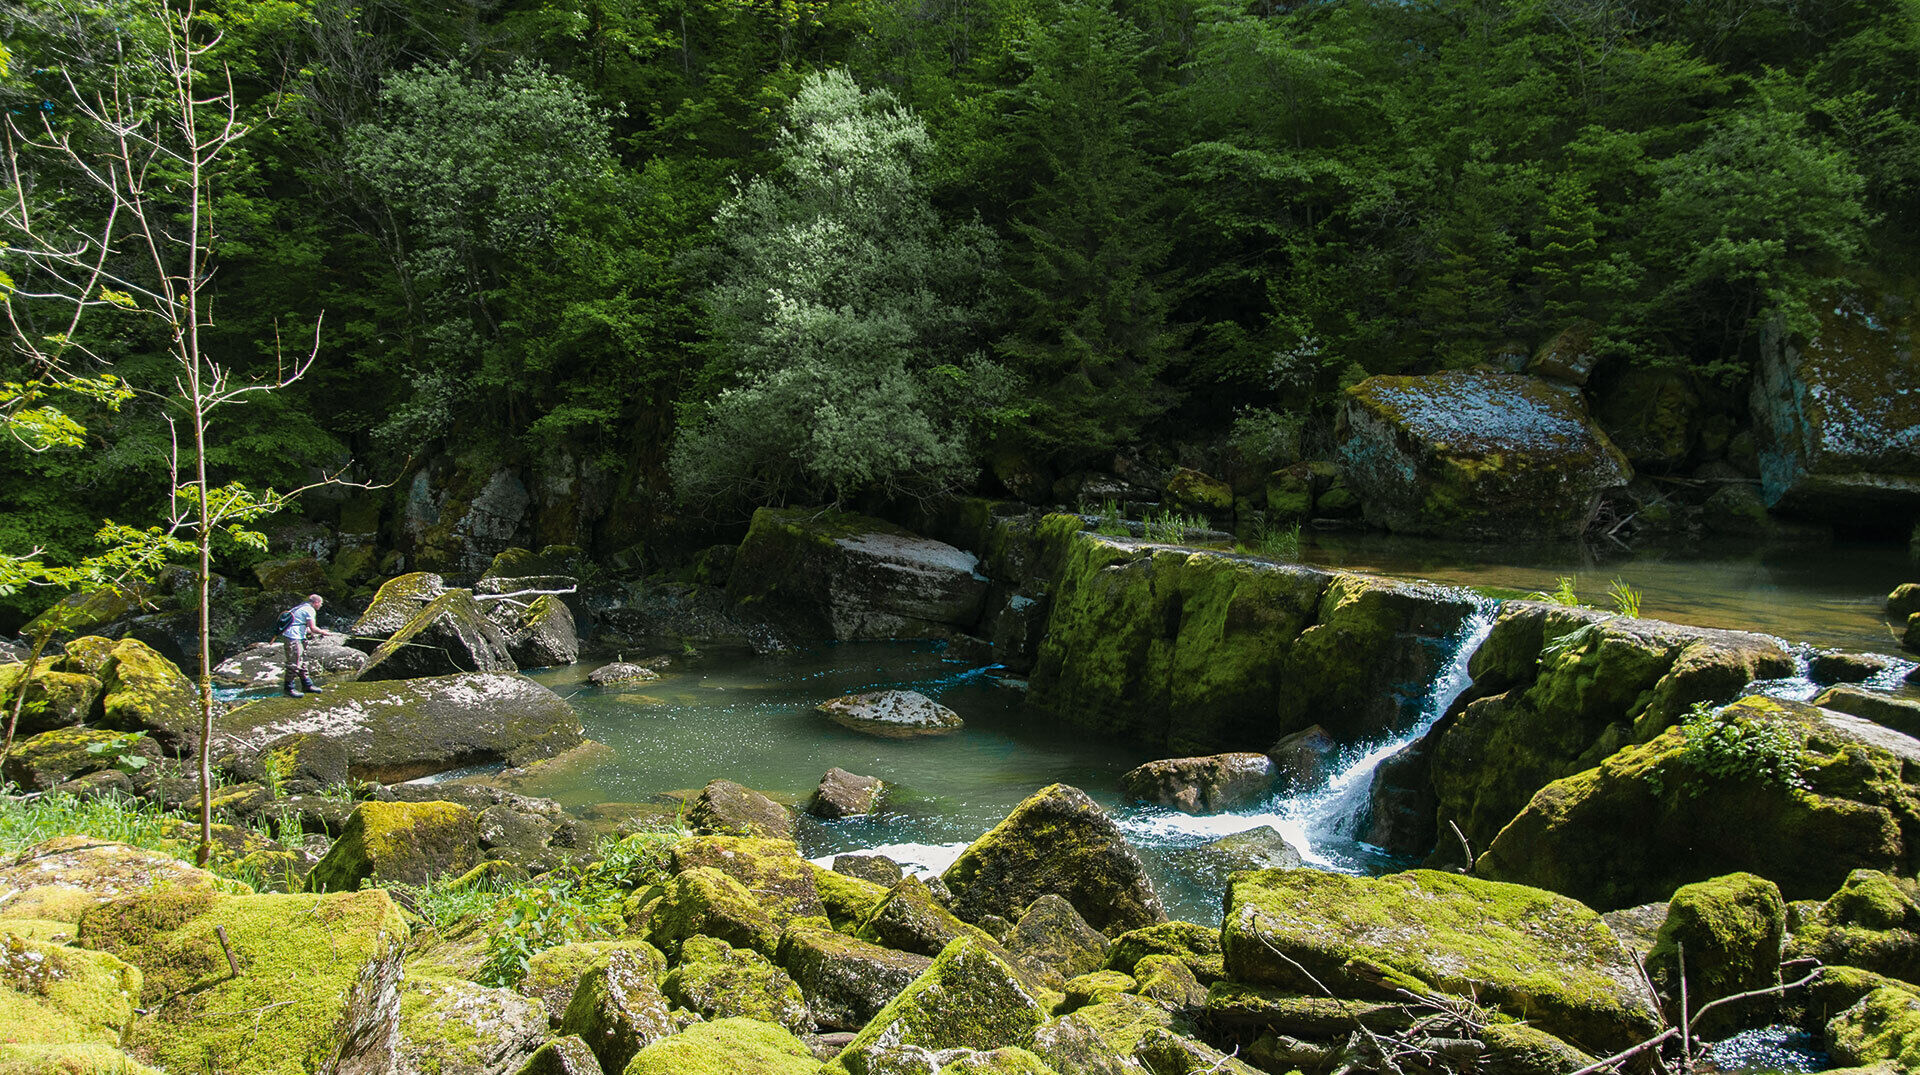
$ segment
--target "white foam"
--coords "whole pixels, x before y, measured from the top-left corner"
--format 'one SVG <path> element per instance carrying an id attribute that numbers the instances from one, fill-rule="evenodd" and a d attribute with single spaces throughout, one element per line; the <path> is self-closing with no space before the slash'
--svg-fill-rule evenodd
<path id="1" fill-rule="evenodd" d="M 834 858 L 846 854 L 867 854 L 884 856 L 898 863 L 909 872 L 923 878 L 937 876 L 950 866 L 970 844 L 966 842 L 933 845 L 910 842 L 878 845 L 870 848 L 840 851 L 808 860 L 825 869 L 830 869 Z"/>

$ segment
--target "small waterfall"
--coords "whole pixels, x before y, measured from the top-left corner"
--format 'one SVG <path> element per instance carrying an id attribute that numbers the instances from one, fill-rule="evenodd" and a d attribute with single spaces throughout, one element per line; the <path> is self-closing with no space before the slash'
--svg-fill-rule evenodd
<path id="1" fill-rule="evenodd" d="M 1741 696 L 1757 694 L 1795 701 L 1810 701 L 1826 688 L 1812 681 L 1810 670 L 1811 660 L 1819 651 L 1807 644 L 1794 644 L 1775 638 L 1775 642 L 1790 653 L 1795 663 L 1795 673 L 1791 676 L 1777 679 L 1752 681 L 1740 691 Z M 1897 693 L 1902 690 L 1906 676 L 1916 667 L 1916 663 L 1887 655 L 1887 666 L 1867 679 L 1852 685 L 1867 690 Z"/>

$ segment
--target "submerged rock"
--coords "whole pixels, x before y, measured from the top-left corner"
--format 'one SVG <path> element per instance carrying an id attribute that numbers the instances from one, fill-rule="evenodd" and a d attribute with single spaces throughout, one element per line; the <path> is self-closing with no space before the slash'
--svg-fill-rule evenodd
<path id="1" fill-rule="evenodd" d="M 649 682 L 660 679 L 659 673 L 649 666 L 631 662 L 617 661 L 602 666 L 589 673 L 588 679 L 596 685 L 605 686 L 627 683 Z"/>
<path id="2" fill-rule="evenodd" d="M 1243 752 L 1200 757 L 1165 759 L 1146 763 L 1120 776 L 1120 791 L 1137 801 L 1171 807 L 1187 814 L 1219 813 L 1254 804 L 1264 799 L 1274 787 L 1277 771 L 1272 759 L 1261 753 Z"/>
<path id="3" fill-rule="evenodd" d="M 891 738 L 900 738 L 951 733 L 965 724 L 956 712 L 916 691 L 884 690 L 831 699 L 815 708 L 826 714 L 837 724 L 855 731 Z"/>
<path id="4" fill-rule="evenodd" d="M 1829 651 L 1820 653 L 1812 658 L 1809 665 L 1809 677 L 1814 683 L 1824 686 L 1862 682 L 1885 670 L 1891 663 L 1889 659 L 1880 655 Z"/>
<path id="5" fill-rule="evenodd" d="M 1369 522 L 1400 532 L 1509 541 L 1575 537 L 1586 528 L 1603 493 L 1626 486 L 1633 474 L 1626 458 L 1585 415 L 1577 395 L 1530 377 L 1467 371 L 1451 371 L 1425 376 L 1375 376 L 1348 389 L 1342 459 L 1347 477 L 1359 493 Z"/>

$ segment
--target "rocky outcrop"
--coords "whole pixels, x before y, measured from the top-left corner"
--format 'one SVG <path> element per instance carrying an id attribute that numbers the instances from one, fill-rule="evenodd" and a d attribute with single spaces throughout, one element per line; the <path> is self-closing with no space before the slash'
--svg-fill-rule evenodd
<path id="1" fill-rule="evenodd" d="M 1121 775 L 1120 790 L 1135 801 L 1172 807 L 1186 814 L 1219 813 L 1260 802 L 1272 791 L 1277 775 L 1275 764 L 1265 753 L 1240 752 L 1201 757 L 1166 759 L 1146 763 Z"/>
<path id="2" fill-rule="evenodd" d="M 1822 897 L 1858 867 L 1910 873 L 1920 848 L 1920 788 L 1904 779 L 1920 762 L 1920 741 L 1843 714 L 1767 697 L 1749 697 L 1722 710 L 1708 723 L 1670 728 L 1647 743 L 1621 750 L 1594 767 L 1547 785 L 1495 838 L 1474 864 L 1478 875 L 1550 888 L 1607 911 L 1664 897 L 1682 885 L 1742 870 L 1770 879 L 1788 900 Z"/>
<path id="3" fill-rule="evenodd" d="M 1015 921 L 1036 899 L 1050 893 L 1066 899 L 1093 926 L 1110 936 L 1167 919 L 1139 858 L 1110 818 L 1083 791 L 1057 783 L 1034 793 L 994 828 L 972 843 L 941 876 L 953 895 L 953 912 L 974 922 L 991 913 Z"/>
<path id="4" fill-rule="evenodd" d="M 1920 378 L 1912 337 L 1920 316 L 1914 309 L 1913 296 L 1853 288 L 1820 305 L 1818 328 L 1809 339 L 1790 336 L 1778 324 L 1764 332 L 1751 402 L 1757 437 L 1763 493 L 1769 506 L 1780 512 L 1838 521 L 1867 517 L 1894 518 L 1920 516 L 1920 397 L 1911 390 Z"/>
<path id="5" fill-rule="evenodd" d="M 244 744 L 261 746 L 287 735 L 305 733 L 340 743 L 350 753 L 352 777 L 393 783 L 469 765 L 504 763 L 518 766 L 560 753 L 581 743 L 582 729 L 571 707 L 551 691 L 521 676 L 506 674 L 469 674 L 394 681 L 341 684 L 316 697 L 261 699 L 233 709 L 215 722 L 219 734 Z"/>
<path id="6" fill-rule="evenodd" d="M 357 677 L 364 681 L 417 678 L 472 672 L 511 672 L 518 669 L 508 651 L 507 637 L 474 600 L 469 590 L 453 589 L 442 592 L 374 648 Z"/>
<path id="7" fill-rule="evenodd" d="M 762 508 L 756 511 L 748 533 L 739 548 L 727 586 L 728 601 L 737 614 L 760 619 L 794 638 L 838 640 L 937 637 L 970 627 L 979 619 L 988 584 L 974 555 L 879 520 L 827 510 Z"/>
<path id="8" fill-rule="evenodd" d="M 916 691 L 890 689 L 841 697 L 820 704 L 815 708 L 841 726 L 857 732 L 889 738 L 907 738 L 952 733 L 964 726 L 964 721 L 951 709 Z"/>
<path id="9" fill-rule="evenodd" d="M 1375 376 L 1348 389 L 1341 457 L 1348 480 L 1359 493 L 1368 521 L 1398 532 L 1505 541 L 1575 537 L 1585 529 L 1603 492 L 1624 487 L 1633 476 L 1626 458 L 1585 415 L 1578 394 L 1530 377 L 1468 371 L 1452 371 L 1425 376 Z"/>
<path id="10" fill-rule="evenodd" d="M 215 680 L 224 685 L 246 688 L 277 687 L 285 680 L 285 648 L 280 641 L 254 643 L 212 669 Z M 305 652 L 305 660 L 316 679 L 353 678 L 364 666 L 368 658 L 366 653 L 350 646 L 336 636 L 329 635 L 309 640 Z"/>

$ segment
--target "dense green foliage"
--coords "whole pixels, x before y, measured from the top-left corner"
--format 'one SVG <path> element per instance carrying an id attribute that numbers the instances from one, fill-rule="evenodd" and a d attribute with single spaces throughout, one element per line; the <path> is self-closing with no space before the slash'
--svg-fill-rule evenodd
<path id="1" fill-rule="evenodd" d="M 215 478 L 275 486 L 350 455 L 381 476 L 411 455 L 533 463 L 562 458 L 619 472 L 614 495 L 643 515 L 720 504 L 968 483 L 988 459 L 1060 476 L 1134 442 L 1225 434 L 1240 407 L 1324 421 L 1333 391 L 1365 373 L 1460 366 L 1527 352 L 1582 322 L 1605 355 L 1685 373 L 1736 416 L 1763 324 L 1805 325 L 1835 279 L 1898 280 L 1920 234 L 1920 0 L 1784 4 L 1623 0 L 1334 0 L 1247 4 L 1200 0 L 877 1 L 631 0 L 443 6 L 339 0 L 221 0 L 201 5 L 251 131 L 214 175 L 218 295 L 207 344 L 237 368 L 260 365 L 325 310 L 319 367 L 297 387 L 236 409 L 214 433 Z M 70 404 L 92 450 L 1 443 L 0 547 L 77 558 L 104 516 L 129 521 L 156 511 L 167 444 L 162 407 L 142 396 L 112 415 L 82 397 Z M 0 26 L 9 55 L 0 107 L 89 141 L 62 102 L 121 80 L 136 93 L 140 0 L 22 0 Z M 95 318 L 87 345 L 134 388 L 164 388 L 166 369 L 140 328 Z M 61 165 L 26 157 L 25 191 L 49 225 L 96 220 L 101 207 Z M 42 284 L 11 266 L 10 310 L 38 331 L 55 332 L 60 313 L 26 297 Z M 0 382 L 30 386 L 36 373 L 9 359 Z"/>

